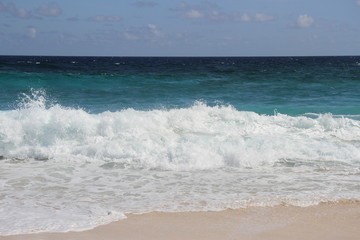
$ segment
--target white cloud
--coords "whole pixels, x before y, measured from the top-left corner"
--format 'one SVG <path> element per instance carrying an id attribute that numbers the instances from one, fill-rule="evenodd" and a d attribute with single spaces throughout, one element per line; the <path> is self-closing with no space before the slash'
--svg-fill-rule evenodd
<path id="1" fill-rule="evenodd" d="M 275 19 L 275 17 L 273 16 L 262 13 L 256 13 L 255 16 L 255 21 L 260 22 L 262 22 L 271 21 Z"/>
<path id="2" fill-rule="evenodd" d="M 299 15 L 296 22 L 296 26 L 300 28 L 305 28 L 309 27 L 314 24 L 314 19 L 310 16 L 306 15 L 308 14 L 302 14 L 304 15 Z"/>
<path id="3" fill-rule="evenodd" d="M 220 16 L 224 15 L 218 11 L 219 7 L 215 4 L 208 2 L 203 2 L 199 4 L 195 5 L 189 5 L 184 2 L 181 2 L 177 7 L 173 8 L 170 9 L 174 11 L 180 12 L 182 13 L 178 15 L 183 18 L 194 19 L 202 19 L 200 18 L 215 20 L 219 20 Z"/>
<path id="4" fill-rule="evenodd" d="M 41 19 L 40 17 L 33 15 L 32 11 L 26 9 L 21 7 L 17 7 L 14 3 L 11 2 L 6 4 L 0 2 L 0 12 L 9 13 L 11 16 L 22 19 Z M 38 15 L 47 16 L 45 17 L 54 16 L 58 16 L 62 14 L 62 9 L 55 3 L 49 3 L 51 4 L 44 5 L 36 9 L 35 11 Z"/>
<path id="5" fill-rule="evenodd" d="M 232 21 L 237 22 L 263 22 L 272 21 L 276 19 L 276 17 L 275 16 L 262 13 L 256 13 L 255 15 L 251 15 L 247 13 L 239 14 L 241 13 L 235 12 L 234 12 L 229 19 Z"/>
<path id="6" fill-rule="evenodd" d="M 157 28 L 157 26 L 153 24 L 149 24 L 147 25 L 148 29 L 149 29 L 153 30 Z"/>
<path id="7" fill-rule="evenodd" d="M 206 20 L 212 22 L 223 22 L 227 21 L 240 22 L 265 22 L 275 20 L 275 16 L 270 15 L 263 13 L 257 13 L 252 16 L 247 13 L 242 14 L 236 11 L 231 12 L 226 12 L 222 11 L 218 5 L 208 2 L 204 2 L 200 4 L 196 5 L 189 5 L 183 2 L 181 2 L 177 7 L 170 9 L 181 13 L 178 16 L 182 18 L 193 19 L 199 19 Z"/>
<path id="8" fill-rule="evenodd" d="M 204 14 L 199 11 L 194 9 L 191 9 L 189 10 L 183 15 L 187 18 L 191 18 L 193 19 L 200 18 L 204 17 Z"/>
<path id="9" fill-rule="evenodd" d="M 31 13 L 31 11 L 29 11 L 24 8 L 18 8 L 15 4 L 11 3 L 9 3 L 6 5 L 1 2 L 0 3 L 0 12 L 3 12 L 8 13 L 14 17 L 24 19 L 36 18 Z"/>
<path id="10" fill-rule="evenodd" d="M 151 34 L 156 37 L 162 37 L 163 35 L 163 33 L 159 30 L 157 26 L 153 24 L 148 24 L 147 27 Z"/>
<path id="11" fill-rule="evenodd" d="M 250 22 L 251 20 L 250 16 L 246 13 L 245 13 L 241 15 L 240 20 L 240 21 L 245 22 Z"/>
<path id="12" fill-rule="evenodd" d="M 213 21 L 218 21 L 216 22 L 224 21 L 228 20 L 230 17 L 229 15 L 223 12 L 215 10 L 211 11 L 208 15 L 207 18 Z"/>
<path id="13" fill-rule="evenodd" d="M 51 3 L 42 6 L 36 9 L 36 12 L 41 15 L 48 17 L 53 17 L 58 16 L 62 14 L 62 9 L 55 3 Z"/>
<path id="14" fill-rule="evenodd" d="M 33 27 L 28 27 L 27 31 L 27 35 L 26 33 L 27 37 L 34 39 L 35 38 L 36 38 L 37 33 L 37 29 Z"/>
<path id="15" fill-rule="evenodd" d="M 121 21 L 121 17 L 119 16 L 105 16 L 100 15 L 96 16 L 89 18 L 90 21 L 103 22 L 117 22 Z"/>
<path id="16" fill-rule="evenodd" d="M 177 7 L 173 8 L 169 9 L 171 10 L 178 11 L 186 10 L 187 6 L 185 2 L 180 2 L 182 3 L 179 3 Z"/>
<path id="17" fill-rule="evenodd" d="M 131 33 L 127 32 L 126 31 L 123 35 L 125 39 L 130 40 L 138 40 L 139 38 L 135 35 Z"/>
<path id="18" fill-rule="evenodd" d="M 121 33 L 121 37 L 126 40 L 131 41 L 147 41 L 152 43 L 157 41 L 164 40 L 165 34 L 161 31 L 157 25 L 153 24 L 148 24 L 144 26 L 137 28 L 133 28 L 127 29 Z"/>

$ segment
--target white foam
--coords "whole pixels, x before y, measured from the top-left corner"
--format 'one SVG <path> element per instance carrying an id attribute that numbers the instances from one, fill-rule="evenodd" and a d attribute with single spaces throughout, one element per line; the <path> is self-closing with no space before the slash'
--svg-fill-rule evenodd
<path id="1" fill-rule="evenodd" d="M 320 115 L 314 119 L 303 116 L 295 117 L 279 114 L 272 116 L 261 115 L 251 112 L 239 111 L 230 106 L 209 107 L 199 102 L 190 108 L 165 110 L 139 111 L 128 109 L 116 112 L 106 112 L 98 114 L 90 114 L 80 109 L 69 109 L 56 105 L 46 108 L 42 97 L 31 103 L 22 103 L 23 108 L 11 111 L 0 112 L 0 154 L 6 158 L 29 159 L 70 159 L 74 160 L 85 159 L 89 161 L 105 161 L 109 160 L 151 167 L 159 167 L 167 169 L 206 169 L 226 166 L 239 167 L 252 167 L 275 163 L 280 159 L 301 159 L 305 161 L 332 161 L 351 162 L 360 159 L 359 141 L 360 137 L 360 121 L 344 118 L 335 118 L 329 114 Z"/>
<path id="2" fill-rule="evenodd" d="M 271 116 L 235 110 L 232 106 L 219 106 L 211 107 L 199 102 L 189 108 L 162 110 L 139 111 L 132 109 L 96 114 L 91 114 L 79 109 L 73 109 L 47 103 L 43 92 L 33 92 L 34 96 L 25 97 L 17 110 L 0 112 L 0 154 L 4 159 L 0 163 L 0 235 L 32 232 L 81 230 L 123 218 L 127 212 L 215 210 L 253 206 L 271 206 L 279 204 L 289 204 L 303 206 L 342 199 L 360 199 L 359 187 L 360 169 L 360 121 L 343 117 L 335 117 L 330 114 L 325 114 L 314 117 L 301 116 L 295 117 L 279 114 Z"/>

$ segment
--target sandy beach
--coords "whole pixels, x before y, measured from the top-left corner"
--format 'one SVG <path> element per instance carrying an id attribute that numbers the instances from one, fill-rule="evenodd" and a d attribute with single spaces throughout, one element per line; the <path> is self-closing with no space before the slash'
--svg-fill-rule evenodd
<path id="1" fill-rule="evenodd" d="M 65 239 L 80 240 L 105 239 L 109 240 L 116 239 L 132 239 L 136 240 L 145 239 L 205 239 L 209 240 L 213 239 L 268 240 L 295 239 L 349 240 L 355 240 L 360 239 L 360 203 L 356 201 L 344 201 L 346 202 L 324 203 L 316 206 L 306 207 L 281 206 L 275 207 L 255 207 L 244 209 L 215 212 L 157 213 L 150 213 L 139 215 L 128 215 L 127 219 L 101 226 L 91 230 L 80 232 L 56 233 L 47 233 L 5 236 L 0 237 L 1 240 L 50 240 Z"/>

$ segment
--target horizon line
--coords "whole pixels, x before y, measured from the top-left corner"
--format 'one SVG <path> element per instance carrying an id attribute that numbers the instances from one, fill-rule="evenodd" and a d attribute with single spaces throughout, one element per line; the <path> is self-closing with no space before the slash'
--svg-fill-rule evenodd
<path id="1" fill-rule="evenodd" d="M 5 55 L 0 54 L 0 57 L 86 57 L 113 58 L 118 58 L 116 57 L 123 58 L 271 58 L 271 57 L 275 58 L 298 57 L 360 57 L 360 55 L 305 55 L 252 55 L 236 56 L 232 55 L 230 56 L 223 55 L 215 56 L 217 55 L 209 56 L 211 55 L 207 56 L 206 55 L 202 56 L 182 56 L 178 55 L 174 56 L 165 56 L 167 55 L 160 56 L 142 55 L 131 56 L 101 55 L 30 55 L 16 54 L 12 55 L 8 54 L 3 54 Z"/>

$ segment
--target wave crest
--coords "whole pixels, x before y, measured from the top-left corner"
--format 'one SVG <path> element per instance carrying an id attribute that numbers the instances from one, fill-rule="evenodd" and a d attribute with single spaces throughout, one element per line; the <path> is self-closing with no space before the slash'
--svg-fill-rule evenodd
<path id="1" fill-rule="evenodd" d="M 114 112 L 105 112 L 98 114 L 90 114 L 81 109 L 65 108 L 57 104 L 47 105 L 45 93 L 39 91 L 25 97 L 18 110 L 0 112 L 0 155 L 8 158 L 68 161 L 119 162 L 135 166 L 158 167 L 168 169 L 207 169 L 227 166 L 234 167 L 255 167 L 273 164 L 280 161 L 298 159 L 311 162 L 328 161 L 337 161 L 349 163 L 360 159 L 360 122 L 349 118 L 337 118 L 329 114 L 320 115 L 315 118 L 304 116 L 293 117 L 279 113 L 273 116 L 262 115 L 252 112 L 237 111 L 233 106 L 217 106 L 211 107 L 199 101 L 189 108 L 162 110 L 140 111 L 130 109 Z"/>

